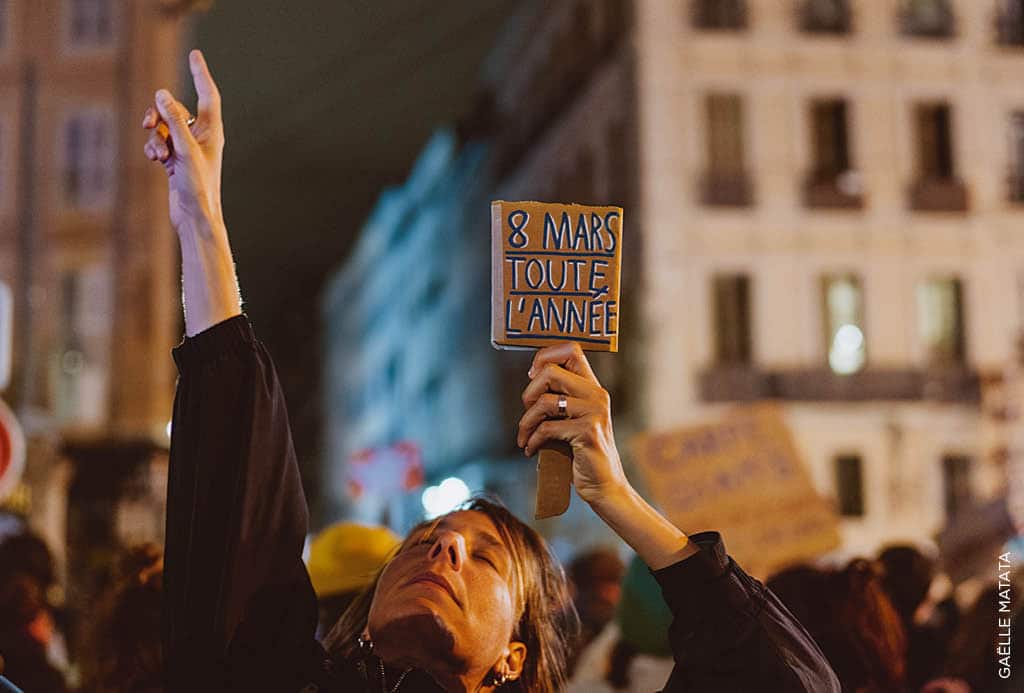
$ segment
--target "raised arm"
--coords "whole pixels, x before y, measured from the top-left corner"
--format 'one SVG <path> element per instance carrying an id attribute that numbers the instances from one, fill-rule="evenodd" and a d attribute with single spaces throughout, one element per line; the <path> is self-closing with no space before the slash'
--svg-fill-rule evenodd
<path id="1" fill-rule="evenodd" d="M 187 339 L 173 352 L 180 373 L 174 407 L 168 486 L 165 562 L 164 659 L 168 677 L 167 690 L 300 690 L 306 663 L 320 654 L 315 642 L 316 601 L 300 558 L 308 517 L 282 393 L 270 355 L 255 337 L 241 309 L 233 261 L 220 205 L 221 155 L 224 143 L 219 94 L 201 53 L 192 51 L 189 62 L 199 99 L 197 118 L 190 124 L 189 111 L 166 90 L 156 92 L 156 107 L 148 109 L 142 125 L 152 133 L 144 148 L 149 159 L 161 162 L 168 176 L 170 216 L 181 246 Z"/>
<path id="2" fill-rule="evenodd" d="M 189 64 L 198 98 L 197 114 L 190 126 L 190 113 L 167 89 L 161 89 L 155 93 L 155 106 L 147 109 L 142 126 L 152 132 L 144 148 L 147 157 L 162 164 L 168 176 L 170 218 L 181 245 L 186 336 L 191 337 L 216 324 L 241 313 L 241 302 L 235 269 L 222 212 L 220 192 L 224 139 L 220 94 L 200 51 L 190 52 Z"/>
<path id="3" fill-rule="evenodd" d="M 530 457 L 548 440 L 569 442 L 573 455 L 573 482 L 578 494 L 652 569 L 674 618 L 669 635 L 677 666 L 665 691 L 702 691 L 751 690 L 824 693 L 839 692 L 838 683 L 822 653 L 804 629 L 770 592 L 746 574 L 728 556 L 717 532 L 689 536 L 666 519 L 637 493 L 623 472 L 612 429 L 610 397 L 597 380 L 579 344 L 567 343 L 538 350 L 529 373 L 531 380 L 522 394 L 526 410 L 519 424 L 518 443 Z M 559 397 L 565 397 L 565 418 L 559 418 Z"/>

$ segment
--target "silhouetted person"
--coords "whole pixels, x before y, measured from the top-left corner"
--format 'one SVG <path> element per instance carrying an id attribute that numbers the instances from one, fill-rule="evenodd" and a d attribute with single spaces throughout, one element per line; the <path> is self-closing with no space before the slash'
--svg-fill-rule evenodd
<path id="1" fill-rule="evenodd" d="M 842 569 L 818 569 L 807 566 L 798 566 L 779 573 L 768 580 L 767 585 L 807 629 L 821 648 L 840 680 L 844 693 L 897 693 L 907 690 L 905 683 L 905 664 L 906 642 L 901 620 L 882 587 L 880 569 L 871 562 L 857 558 Z"/>
<path id="2" fill-rule="evenodd" d="M 120 562 L 114 584 L 101 600 L 82 661 L 83 681 L 81 692 L 86 693 L 159 693 L 163 691 L 161 637 L 161 615 L 163 594 L 162 577 L 162 550 L 154 544 L 145 544 L 126 551 Z"/>
<path id="3" fill-rule="evenodd" d="M 956 617 L 949 612 L 956 609 L 955 603 L 947 602 L 943 608 L 935 613 L 932 622 L 919 623 L 916 616 L 921 606 L 925 601 L 936 574 L 935 562 L 911 545 L 894 545 L 886 548 L 880 553 L 878 559 L 883 568 L 882 584 L 901 620 L 907 636 L 907 682 L 911 690 L 917 691 L 927 682 L 941 673 L 943 659 L 955 626 L 947 627 L 941 619 Z"/>
<path id="4" fill-rule="evenodd" d="M 581 652 L 588 647 L 614 617 L 622 592 L 622 582 L 625 571 L 624 563 L 615 551 L 604 547 L 587 551 L 576 556 L 569 565 L 568 572 L 574 603 L 580 618 L 581 628 L 580 635 L 571 655 L 569 671 L 571 675 Z"/>

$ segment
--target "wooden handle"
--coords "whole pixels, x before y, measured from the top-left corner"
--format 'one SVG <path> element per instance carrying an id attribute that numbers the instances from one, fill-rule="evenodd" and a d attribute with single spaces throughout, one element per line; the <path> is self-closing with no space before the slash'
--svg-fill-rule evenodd
<path id="1" fill-rule="evenodd" d="M 541 448 L 538 455 L 537 472 L 538 472 L 537 483 L 535 519 L 542 519 L 561 515 L 566 511 L 570 503 L 572 479 L 572 448 L 566 443 L 551 443 Z"/>

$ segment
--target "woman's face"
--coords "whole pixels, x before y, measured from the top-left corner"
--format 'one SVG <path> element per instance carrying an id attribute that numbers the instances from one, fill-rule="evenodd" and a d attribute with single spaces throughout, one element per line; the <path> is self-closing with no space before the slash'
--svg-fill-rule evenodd
<path id="1" fill-rule="evenodd" d="M 461 678 L 468 674 L 483 676 L 512 649 L 520 649 L 519 660 L 525 655 L 525 646 L 511 641 L 517 617 L 512 556 L 493 521 L 486 514 L 476 511 L 461 511 L 446 516 L 432 529 L 423 530 L 408 540 L 404 548 L 385 568 L 379 579 L 369 613 L 368 631 L 378 649 L 388 662 L 427 668 L 441 666 Z"/>

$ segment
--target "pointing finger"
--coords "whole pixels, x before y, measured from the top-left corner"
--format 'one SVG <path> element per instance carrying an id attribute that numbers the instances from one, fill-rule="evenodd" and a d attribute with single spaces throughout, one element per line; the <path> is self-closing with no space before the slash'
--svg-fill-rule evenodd
<path id="1" fill-rule="evenodd" d="M 200 116 L 217 122 L 221 116 L 221 105 L 219 89 L 213 79 L 202 52 L 198 50 L 192 50 L 189 55 L 189 63 L 198 100 L 198 112 Z"/>
<path id="2" fill-rule="evenodd" d="M 142 125 L 144 129 L 151 129 L 157 126 L 159 119 L 157 112 L 153 107 L 147 107 L 144 116 Z"/>

